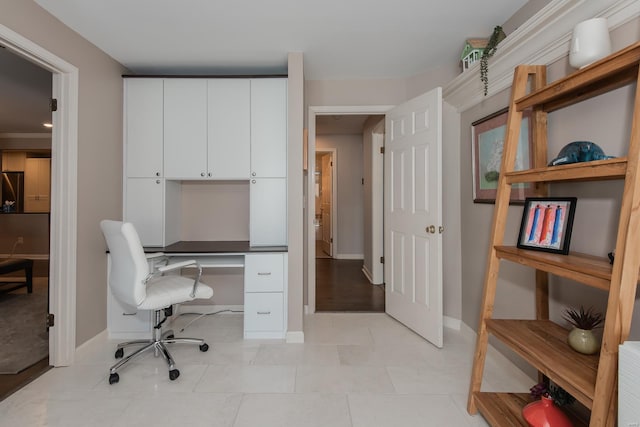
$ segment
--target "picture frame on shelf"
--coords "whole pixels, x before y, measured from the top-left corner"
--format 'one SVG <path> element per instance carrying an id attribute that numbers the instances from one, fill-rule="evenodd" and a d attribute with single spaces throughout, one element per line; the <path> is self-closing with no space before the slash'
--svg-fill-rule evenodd
<path id="1" fill-rule="evenodd" d="M 570 241 L 577 199 L 573 197 L 531 197 L 525 199 L 523 212 L 517 245 L 518 248 L 542 251 L 566 255 L 569 251 Z"/>
<path id="2" fill-rule="evenodd" d="M 473 203 L 495 203 L 499 174 L 502 158 L 502 153 L 508 116 L 508 107 L 472 123 L 471 127 L 472 149 Z M 530 110 L 525 110 L 521 124 L 515 170 L 524 170 L 533 168 L 533 143 Z M 522 204 L 526 198 L 534 195 L 534 188 L 532 183 L 519 183 L 512 185 L 510 204 Z"/>

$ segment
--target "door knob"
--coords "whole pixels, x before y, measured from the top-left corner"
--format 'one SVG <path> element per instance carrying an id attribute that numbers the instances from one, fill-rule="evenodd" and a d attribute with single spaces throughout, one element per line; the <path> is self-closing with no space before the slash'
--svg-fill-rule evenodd
<path id="1" fill-rule="evenodd" d="M 426 227 L 426 232 L 431 234 L 435 234 L 436 230 L 436 227 L 433 225 L 429 225 L 431 226 Z"/>
<path id="2" fill-rule="evenodd" d="M 442 234 L 444 230 L 444 226 L 439 226 L 438 230 L 440 235 L 441 234 Z"/>

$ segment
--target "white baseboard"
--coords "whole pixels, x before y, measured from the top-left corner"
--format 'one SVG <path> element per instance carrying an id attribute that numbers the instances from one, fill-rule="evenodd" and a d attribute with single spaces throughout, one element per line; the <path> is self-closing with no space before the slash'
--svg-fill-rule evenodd
<path id="1" fill-rule="evenodd" d="M 335 259 L 350 260 L 364 260 L 364 254 L 335 254 L 334 257 Z"/>
<path id="2" fill-rule="evenodd" d="M 108 339 L 109 335 L 108 330 L 106 329 L 96 335 L 83 343 L 75 349 L 75 353 L 74 360 L 77 361 L 84 358 L 91 353 L 96 346 Z"/>
<path id="3" fill-rule="evenodd" d="M 462 323 L 460 319 L 456 319 L 448 316 L 443 316 L 443 321 L 444 327 L 458 331 L 462 330 L 461 329 L 461 325 Z"/>
<path id="4" fill-rule="evenodd" d="M 373 279 L 372 275 L 365 265 L 363 263 L 362 271 L 363 273 L 366 277 L 369 282 L 373 284 Z"/>
<path id="5" fill-rule="evenodd" d="M 286 334 L 286 343 L 304 343 L 304 332 L 302 331 L 288 331 Z"/>

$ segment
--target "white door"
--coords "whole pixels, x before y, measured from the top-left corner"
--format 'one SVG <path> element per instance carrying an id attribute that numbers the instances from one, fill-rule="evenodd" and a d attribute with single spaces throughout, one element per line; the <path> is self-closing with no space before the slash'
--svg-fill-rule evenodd
<path id="1" fill-rule="evenodd" d="M 442 218 L 441 164 L 442 150 L 442 101 L 441 88 L 437 88 L 392 109 L 386 116 L 385 169 L 385 207 L 384 211 L 385 231 L 384 243 L 385 249 L 385 282 L 386 312 L 437 346 L 443 346 L 442 236 L 441 232 Z"/>
<path id="2" fill-rule="evenodd" d="M 331 214 L 332 210 L 333 164 L 333 159 L 330 153 L 322 156 L 321 161 L 321 206 L 322 240 L 322 248 L 329 256 L 333 257 L 333 225 L 332 223 L 333 219 Z"/>

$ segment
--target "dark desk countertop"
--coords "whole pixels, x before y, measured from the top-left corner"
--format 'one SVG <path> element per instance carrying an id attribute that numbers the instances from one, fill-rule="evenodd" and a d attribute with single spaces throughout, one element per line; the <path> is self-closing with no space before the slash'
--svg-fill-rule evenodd
<path id="1" fill-rule="evenodd" d="M 272 252 L 288 252 L 288 246 L 269 246 L 251 247 L 248 241 L 180 241 L 165 247 L 144 247 L 145 253 L 160 252 L 169 254 L 188 253 L 249 253 Z"/>

